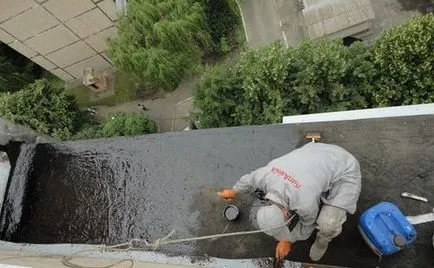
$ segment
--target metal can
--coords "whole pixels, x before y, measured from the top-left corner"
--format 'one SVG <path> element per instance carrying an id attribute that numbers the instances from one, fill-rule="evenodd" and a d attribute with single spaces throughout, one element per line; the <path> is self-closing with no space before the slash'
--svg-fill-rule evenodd
<path id="1" fill-rule="evenodd" d="M 224 213 L 223 214 L 225 218 L 226 219 L 230 221 L 234 221 L 238 219 L 240 213 L 238 208 L 234 205 L 229 205 L 224 209 Z"/>

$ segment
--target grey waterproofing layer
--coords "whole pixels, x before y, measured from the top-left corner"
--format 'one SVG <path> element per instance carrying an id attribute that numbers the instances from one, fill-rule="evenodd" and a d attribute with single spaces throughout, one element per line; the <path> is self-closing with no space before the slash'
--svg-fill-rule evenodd
<path id="1" fill-rule="evenodd" d="M 305 143 L 304 133 L 308 131 L 321 131 L 324 142 L 338 144 L 356 156 L 361 164 L 363 185 L 357 214 L 349 217 L 343 228 L 343 234 L 334 240 L 320 263 L 324 264 L 357 267 L 434 267 L 432 242 L 433 223 L 417 225 L 418 238 L 415 245 L 399 253 L 379 261 L 362 239 L 357 229 L 357 218 L 363 210 L 382 201 L 392 201 L 400 207 L 405 215 L 419 215 L 431 210 L 432 204 L 401 198 L 399 194 L 405 190 L 434 200 L 434 175 L 432 163 L 434 156 L 434 115 L 417 117 L 290 125 L 275 125 L 203 130 L 128 138 L 120 138 L 52 144 L 23 145 L 12 176 L 1 219 L 1 239 L 20 243 L 103 243 L 112 244 L 127 241 L 131 238 L 144 238 L 153 241 L 176 229 L 175 238 L 221 233 L 230 224 L 226 232 L 256 229 L 254 222 L 256 208 L 261 204 L 253 194 L 244 194 L 231 203 L 220 199 L 214 194 L 224 187 L 230 187 L 240 176 Z M 256 258 L 273 256 L 276 241 L 263 234 L 223 238 L 212 241 L 200 241 L 160 248 L 162 253 L 193 256 L 209 256 L 221 258 Z M 308 254 L 314 235 L 309 240 L 295 244 L 288 259 L 300 262 L 309 262 Z M 230 203 L 237 205 L 242 213 L 238 222 L 228 223 L 223 216 L 223 209 Z"/>

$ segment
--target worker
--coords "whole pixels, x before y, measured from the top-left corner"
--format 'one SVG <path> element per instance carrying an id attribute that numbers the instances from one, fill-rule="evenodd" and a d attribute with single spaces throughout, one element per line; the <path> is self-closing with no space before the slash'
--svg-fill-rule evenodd
<path id="1" fill-rule="evenodd" d="M 239 193 L 257 189 L 264 191 L 266 203 L 260 207 L 257 213 L 257 221 L 259 228 L 279 241 L 276 248 L 276 258 L 282 260 L 288 255 L 294 242 L 308 239 L 316 228 L 317 232 L 316 240 L 311 247 L 309 255 L 314 262 L 320 260 L 326 251 L 330 241 L 341 233 L 343 224 L 346 220 L 346 213 L 354 214 L 356 210 L 356 205 L 361 189 L 361 174 L 359 164 L 356 158 L 344 149 L 336 145 L 311 142 L 279 158 L 272 160 L 269 164 L 243 176 L 231 189 L 225 189 L 217 194 L 226 199 L 233 199 Z M 297 213 L 299 221 L 291 231 L 288 226 L 289 221 Z"/>

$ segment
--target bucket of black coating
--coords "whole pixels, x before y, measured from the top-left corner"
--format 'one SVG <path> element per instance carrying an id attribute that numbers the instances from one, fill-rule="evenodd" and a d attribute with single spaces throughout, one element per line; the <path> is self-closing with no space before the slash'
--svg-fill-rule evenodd
<path id="1" fill-rule="evenodd" d="M 236 206 L 232 205 L 228 205 L 224 210 L 224 216 L 227 220 L 232 221 L 234 221 L 238 219 L 239 217 L 239 210 Z"/>

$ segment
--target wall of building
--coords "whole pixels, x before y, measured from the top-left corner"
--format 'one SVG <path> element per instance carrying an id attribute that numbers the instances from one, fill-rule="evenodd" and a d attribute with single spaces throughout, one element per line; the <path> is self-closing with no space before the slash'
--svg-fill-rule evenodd
<path id="1" fill-rule="evenodd" d="M 120 11 L 113 0 L 1 0 L 0 5 L 0 41 L 6 44 L 65 81 L 81 78 L 83 69 L 90 66 L 98 70 L 104 70 L 113 67 L 106 53 L 107 46 L 105 42 L 106 38 L 116 35 L 117 29 L 116 22 Z"/>

